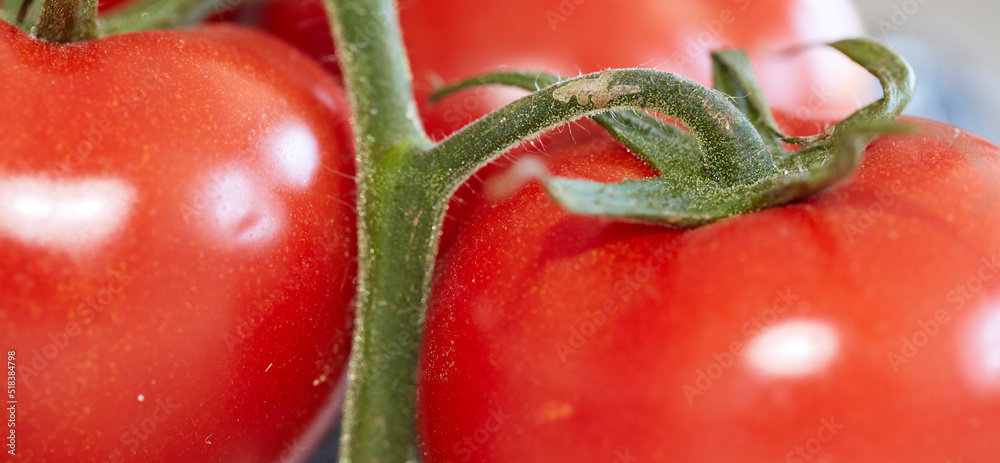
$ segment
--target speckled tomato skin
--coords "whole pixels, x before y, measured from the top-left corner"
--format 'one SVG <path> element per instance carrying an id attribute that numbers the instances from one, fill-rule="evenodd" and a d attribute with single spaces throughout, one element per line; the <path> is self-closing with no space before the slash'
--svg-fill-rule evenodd
<path id="1" fill-rule="evenodd" d="M 488 199 L 474 183 L 465 207 L 448 211 L 456 219 L 445 235 L 432 292 L 420 361 L 417 413 L 420 448 L 425 462 L 779 462 L 992 462 L 1000 452 L 1000 286 L 997 248 L 1000 234 L 1000 148 L 945 124 L 906 118 L 920 130 L 917 134 L 885 136 L 869 144 L 860 168 L 847 180 L 808 201 L 732 218 L 689 231 L 573 215 L 558 208 L 534 182 L 505 200 Z M 537 151 L 553 174 L 608 182 L 652 176 L 653 172 L 591 123 L 585 123 L 520 151 Z M 478 175 L 491 182 L 493 171 Z"/>
<path id="2" fill-rule="evenodd" d="M 350 337 L 355 259 L 354 168 L 346 105 L 339 86 L 308 58 L 271 37 L 233 26 L 206 26 L 184 31 L 140 32 L 69 45 L 42 43 L 5 23 L 0 23 L 0 247 L 0 346 L 17 354 L 17 454 L 19 461 L 240 462 L 302 461 L 339 413 Z"/>

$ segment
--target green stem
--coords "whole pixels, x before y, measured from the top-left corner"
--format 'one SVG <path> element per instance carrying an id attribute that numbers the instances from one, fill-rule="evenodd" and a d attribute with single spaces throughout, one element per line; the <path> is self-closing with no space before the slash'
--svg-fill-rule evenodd
<path id="1" fill-rule="evenodd" d="M 97 0 L 45 0 L 39 21 L 33 33 L 40 39 L 55 43 L 70 43 L 98 38 L 97 19 Z"/>
<path id="2" fill-rule="evenodd" d="M 408 66 L 399 30 L 395 1 L 389 0 L 325 0 L 325 4 L 330 17 L 346 86 L 350 98 L 358 164 L 358 208 L 359 276 L 355 335 L 349 368 L 349 384 L 345 406 L 340 460 L 344 462 L 415 462 L 414 414 L 416 394 L 416 372 L 424 310 L 428 297 L 431 270 L 448 192 L 421 187 L 426 173 L 414 170 L 412 161 L 431 144 L 423 130 L 412 95 Z"/>
<path id="3" fill-rule="evenodd" d="M 394 155 L 426 148 L 431 144 L 423 129 L 412 93 L 407 56 L 402 43 L 395 2 L 391 0 L 324 0 L 330 16 L 337 49 L 337 56 L 343 70 L 345 86 L 350 97 L 353 114 L 353 125 L 358 134 L 363 136 L 358 146 L 360 158 L 374 162 L 370 167 L 387 167 L 396 162 Z"/>
<path id="4" fill-rule="evenodd" d="M 341 462 L 392 462 L 415 461 L 415 414 L 417 361 L 425 308 L 427 303 L 432 269 L 447 197 L 439 192 L 419 188 L 425 175 L 406 168 L 404 175 L 380 175 L 371 179 L 362 208 L 365 212 L 358 239 L 363 242 L 359 262 L 360 271 L 356 327 L 349 369 L 350 382 L 345 405 L 341 451 Z"/>
<path id="5" fill-rule="evenodd" d="M 127 8 L 117 11 L 101 20 L 100 29 L 103 36 L 146 30 L 177 27 L 194 24 L 213 15 L 221 13 L 237 7 L 248 0 L 144 0 L 132 3 Z"/>

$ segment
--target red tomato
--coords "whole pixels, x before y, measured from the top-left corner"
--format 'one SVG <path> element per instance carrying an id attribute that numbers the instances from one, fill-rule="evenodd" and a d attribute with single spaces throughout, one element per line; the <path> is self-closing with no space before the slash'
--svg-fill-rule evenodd
<path id="1" fill-rule="evenodd" d="M 182 32 L 144 32 L 67 45 L 44 43 L 0 22 L 0 108 L 0 290 L 0 350 L 15 352 L 16 454 L 25 461 L 269 462 L 301 461 L 338 414 L 350 337 L 355 253 L 351 139 L 346 122 L 346 104 L 338 86 L 310 60 L 268 36 L 231 26 L 204 27 Z"/>
<path id="2" fill-rule="evenodd" d="M 99 11 L 103 13 L 103 12 L 110 11 L 114 10 L 129 2 L 129 0 L 99 0 L 98 5 Z"/>
<path id="3" fill-rule="evenodd" d="M 334 50 L 334 44 L 322 0 L 271 0 L 258 5 L 251 5 L 250 8 L 259 8 L 259 14 L 252 12 L 244 15 L 248 22 L 255 23 L 270 33 L 287 41 L 322 64 L 330 73 L 340 79 L 341 71 Z"/>
<path id="4" fill-rule="evenodd" d="M 630 1 L 627 6 L 616 0 L 515 0 L 484 2 L 463 0 L 400 0 L 400 17 L 419 102 L 423 102 L 436 86 L 504 68 L 548 71 L 571 76 L 612 67 L 649 67 L 682 74 L 704 83 L 711 83 L 710 51 L 724 47 L 746 47 L 759 70 L 770 104 L 799 112 L 801 117 L 827 115 L 828 111 L 844 116 L 856 107 L 858 100 L 868 100 L 867 74 L 837 52 L 822 48 L 791 56 L 781 53 L 789 48 L 863 35 L 859 20 L 850 1 L 772 0 L 714 0 L 694 2 Z M 264 6 L 261 25 L 335 68 L 332 40 L 318 38 L 329 31 L 320 0 L 279 0 Z M 465 92 L 423 113 L 429 131 L 438 139 L 523 93 L 497 86 Z"/>
<path id="5" fill-rule="evenodd" d="M 418 403 L 418 437 L 425 462 L 801 462 L 813 461 L 888 462 L 994 461 L 1000 451 L 1000 236 L 1000 148 L 948 125 L 911 119 L 920 126 L 920 135 L 882 137 L 869 145 L 860 169 L 841 185 L 805 202 L 741 216 L 689 231 L 617 222 L 565 213 L 533 183 L 504 202 L 474 197 L 438 262 L 420 360 Z M 555 174 L 604 181 L 649 177 L 654 173 L 592 123 L 543 139 L 548 169 Z"/>

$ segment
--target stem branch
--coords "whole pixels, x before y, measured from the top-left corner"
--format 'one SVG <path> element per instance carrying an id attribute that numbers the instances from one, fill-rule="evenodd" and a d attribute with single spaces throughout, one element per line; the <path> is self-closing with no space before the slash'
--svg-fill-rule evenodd
<path id="1" fill-rule="evenodd" d="M 722 185 L 749 184 L 773 174 L 775 170 L 773 159 L 752 123 L 721 93 L 674 74 L 646 69 L 610 70 L 566 80 L 528 95 L 483 117 L 442 142 L 418 161 L 424 163 L 430 181 L 451 181 L 456 183 L 438 186 L 450 192 L 465 179 L 455 177 L 454 172 L 470 172 L 529 137 L 568 121 L 612 110 L 629 109 L 654 111 L 676 119 L 690 129 L 697 137 L 708 175 Z M 567 90 L 573 95 L 566 97 Z"/>

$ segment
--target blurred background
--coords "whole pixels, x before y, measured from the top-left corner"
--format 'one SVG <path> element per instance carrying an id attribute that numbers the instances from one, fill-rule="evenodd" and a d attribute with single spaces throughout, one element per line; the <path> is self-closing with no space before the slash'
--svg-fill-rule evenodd
<path id="1" fill-rule="evenodd" d="M 996 18 L 1000 17 L 1000 2 L 993 0 L 856 0 L 855 4 L 863 18 L 869 34 L 889 43 L 914 66 L 918 80 L 914 100 L 905 113 L 942 120 L 978 134 L 995 142 L 1000 141 L 1000 65 L 1000 29 L 996 24 Z"/>

